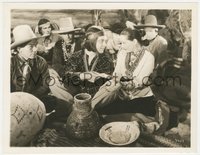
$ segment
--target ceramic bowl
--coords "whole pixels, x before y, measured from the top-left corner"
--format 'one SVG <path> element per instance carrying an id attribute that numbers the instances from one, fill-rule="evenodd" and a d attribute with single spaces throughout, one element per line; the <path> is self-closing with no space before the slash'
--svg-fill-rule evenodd
<path id="1" fill-rule="evenodd" d="M 140 134 L 139 125 L 136 121 L 132 121 L 134 122 L 113 122 L 106 124 L 100 129 L 99 134 L 100 138 L 105 142 L 112 145 L 121 146 L 130 144 L 137 140 Z"/>

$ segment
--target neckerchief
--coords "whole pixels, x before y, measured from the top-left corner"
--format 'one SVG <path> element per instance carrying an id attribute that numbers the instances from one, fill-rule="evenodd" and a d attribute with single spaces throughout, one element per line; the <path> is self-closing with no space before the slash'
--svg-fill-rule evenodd
<path id="1" fill-rule="evenodd" d="M 143 47 L 141 50 L 136 53 L 133 52 L 127 53 L 125 64 L 127 70 L 125 71 L 127 72 L 125 72 L 128 78 L 132 78 L 134 70 L 135 70 L 143 56 L 145 52 L 145 50 Z M 135 58 L 136 56 L 136 58 L 132 63 L 131 56 L 132 54 Z"/>
<path id="2" fill-rule="evenodd" d="M 31 68 L 28 62 L 26 62 L 23 70 L 23 79 L 24 77 L 23 84 L 22 91 L 24 91 L 25 86 L 28 81 L 30 77 Z"/>
<path id="3" fill-rule="evenodd" d="M 62 45 L 61 45 L 62 47 L 64 58 L 65 63 L 73 53 L 75 48 L 75 43 L 71 44 L 66 44 L 64 40 L 62 41 Z"/>

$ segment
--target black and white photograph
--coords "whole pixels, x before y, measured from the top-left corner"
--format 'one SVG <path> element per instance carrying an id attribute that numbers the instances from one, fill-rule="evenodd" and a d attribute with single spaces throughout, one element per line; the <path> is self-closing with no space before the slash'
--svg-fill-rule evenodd
<path id="1" fill-rule="evenodd" d="M 197 114 L 196 88 L 195 83 L 197 79 L 194 75 L 198 72 L 194 66 L 197 61 L 196 41 L 197 35 L 196 17 L 197 13 L 195 3 L 181 4 L 176 3 L 160 5 L 146 4 L 120 3 L 115 5 L 110 3 L 104 4 L 87 3 L 83 4 L 73 3 L 57 3 L 44 6 L 39 3 L 29 4 L 19 4 L 9 6 L 7 10 L 9 20 L 5 34 L 8 39 L 6 43 L 7 55 L 6 59 L 9 69 L 7 78 L 8 82 L 7 88 L 8 102 L 8 113 L 6 112 L 8 119 L 8 147 L 12 149 L 19 148 L 34 148 L 35 150 L 43 148 L 83 148 L 135 148 L 139 150 L 149 148 L 189 149 L 196 148 L 196 134 Z"/>

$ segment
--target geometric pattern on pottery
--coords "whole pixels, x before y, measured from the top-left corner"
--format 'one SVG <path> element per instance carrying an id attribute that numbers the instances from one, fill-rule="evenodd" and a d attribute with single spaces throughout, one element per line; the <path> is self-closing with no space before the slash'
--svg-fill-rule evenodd
<path id="1" fill-rule="evenodd" d="M 24 110 L 22 108 L 22 106 L 21 108 L 18 104 L 17 106 L 14 113 L 12 114 L 11 115 L 15 117 L 18 123 L 19 124 L 26 114 Z"/>
<path id="2" fill-rule="evenodd" d="M 36 113 L 38 117 L 39 121 L 41 121 L 43 117 L 43 113 L 42 109 L 38 104 L 38 107 Z"/>
<path id="3" fill-rule="evenodd" d="M 42 128 L 45 121 L 46 115 L 46 110 L 43 102 L 42 102 L 36 97 L 35 96 L 28 93 L 22 92 L 13 92 L 15 93 L 11 93 L 11 115 L 10 138 L 10 145 L 13 146 L 26 146 L 30 141 Z"/>
<path id="4" fill-rule="evenodd" d="M 24 112 L 26 111 L 21 107 L 22 106 L 17 105 L 13 114 L 11 114 L 15 119 L 16 117 L 16 119 L 19 125 L 20 123 L 26 115 L 28 116 L 31 121 L 31 118 L 34 118 L 34 115 L 32 111 L 27 112 L 29 111 Z M 39 120 L 40 123 L 43 117 L 43 113 L 42 108 L 38 105 L 37 109 L 36 114 Z M 29 108 L 27 109 L 32 109 L 30 108 Z"/>

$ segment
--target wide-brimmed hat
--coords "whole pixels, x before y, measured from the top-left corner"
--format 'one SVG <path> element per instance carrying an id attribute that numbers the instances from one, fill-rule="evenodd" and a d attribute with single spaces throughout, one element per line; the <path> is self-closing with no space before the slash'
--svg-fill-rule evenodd
<path id="1" fill-rule="evenodd" d="M 18 25 L 20 26 L 16 26 L 13 30 L 13 33 L 14 41 L 11 45 L 11 49 L 12 49 L 22 44 L 33 40 L 39 38 L 37 37 L 36 36 L 29 25 Z"/>
<path id="2" fill-rule="evenodd" d="M 81 28 L 74 28 L 73 21 L 72 23 L 72 18 L 70 17 L 66 17 L 68 18 L 60 18 L 59 23 L 59 30 L 55 30 L 51 32 L 53 33 L 57 33 L 61 34 L 64 33 L 68 33 L 76 31 L 81 30 Z"/>
<path id="3" fill-rule="evenodd" d="M 165 28 L 165 25 L 158 25 L 157 20 L 157 18 L 153 15 L 147 15 L 144 20 L 144 24 L 136 25 L 133 27 L 141 29 L 146 27 L 161 28 Z"/>

